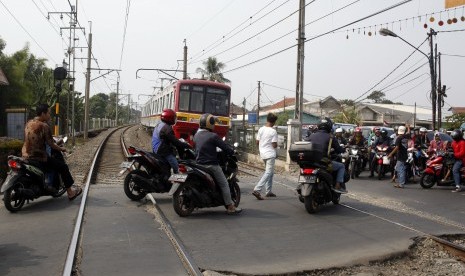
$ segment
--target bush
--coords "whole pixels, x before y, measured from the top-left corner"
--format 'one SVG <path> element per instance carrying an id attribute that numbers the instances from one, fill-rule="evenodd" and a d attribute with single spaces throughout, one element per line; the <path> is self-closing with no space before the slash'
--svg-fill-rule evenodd
<path id="1" fill-rule="evenodd" d="M 21 150 L 23 145 L 23 141 L 11 138 L 7 138 L 4 137 L 0 138 L 0 178 L 2 182 L 6 177 L 6 175 L 8 171 L 7 159 L 8 155 L 12 155 L 11 154 L 19 156 L 21 155 Z"/>

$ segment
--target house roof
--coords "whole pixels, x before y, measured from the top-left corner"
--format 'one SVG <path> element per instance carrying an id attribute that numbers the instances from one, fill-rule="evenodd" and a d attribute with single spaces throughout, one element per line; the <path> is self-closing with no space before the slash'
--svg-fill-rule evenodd
<path id="1" fill-rule="evenodd" d="M 1 68 L 0 69 L 0 85 L 9 85 L 9 84 L 8 80 L 5 75 Z"/>
<path id="2" fill-rule="evenodd" d="M 243 107 L 238 106 L 233 103 L 231 103 L 230 109 L 230 113 L 233 114 L 243 114 Z M 246 114 L 248 112 L 247 108 L 246 110 Z"/>
<path id="3" fill-rule="evenodd" d="M 260 107 L 261 111 L 265 111 L 283 108 L 286 107 L 290 107 L 294 108 L 295 106 L 295 98 L 287 98 L 286 96 L 286 98 L 271 105 Z M 303 100 L 304 103 L 308 101 L 304 99 Z"/>

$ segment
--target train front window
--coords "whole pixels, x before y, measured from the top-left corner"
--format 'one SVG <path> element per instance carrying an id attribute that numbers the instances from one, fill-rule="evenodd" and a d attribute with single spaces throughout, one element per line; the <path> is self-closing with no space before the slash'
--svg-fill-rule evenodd
<path id="1" fill-rule="evenodd" d="M 212 88 L 208 87 L 206 92 L 205 111 L 207 113 L 211 113 L 217 115 L 229 116 L 229 98 L 228 91 L 222 90 L 223 89 Z"/>
<path id="2" fill-rule="evenodd" d="M 202 92 L 192 92 L 191 98 L 190 111 L 197 112 L 203 112 L 204 93 Z"/>
<path id="3" fill-rule="evenodd" d="M 185 90 L 181 90 L 179 94 L 180 95 L 179 100 L 179 110 L 188 111 L 189 111 L 189 106 L 190 92 Z"/>

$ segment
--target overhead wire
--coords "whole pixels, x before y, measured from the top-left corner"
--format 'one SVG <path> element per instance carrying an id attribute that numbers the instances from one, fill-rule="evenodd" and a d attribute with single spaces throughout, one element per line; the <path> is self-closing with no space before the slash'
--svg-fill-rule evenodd
<path id="1" fill-rule="evenodd" d="M 252 25 L 256 23 L 281 7 L 285 4 L 289 2 L 291 0 L 288 0 L 276 7 L 267 13 L 260 17 L 256 20 L 251 23 L 238 31 L 230 36 L 226 38 L 223 38 L 223 41 L 220 43 L 223 43 L 234 37 Z M 203 55 L 209 52 L 217 47 L 219 45 L 217 45 L 206 51 L 203 51 L 202 54 Z M 197 60 L 192 61 L 188 64 L 199 62 L 200 61 L 198 58 Z M 317 0 L 313 0 L 312 2 L 316 1 Z"/>
<path id="2" fill-rule="evenodd" d="M 121 52 L 119 66 L 120 71 L 121 69 L 121 68 L 123 57 L 124 48 L 125 44 L 126 36 L 127 27 L 129 16 L 131 0 L 127 0 L 127 5 L 126 10 L 125 21 L 123 34 L 123 38 Z"/>
<path id="3" fill-rule="evenodd" d="M 421 74 L 411 79 L 396 86 L 392 87 L 388 89 L 380 90 L 382 92 L 388 92 L 403 86 L 411 82 L 416 80 L 421 77 L 425 75 L 429 75 L 428 73 L 425 73 Z"/>
<path id="4" fill-rule="evenodd" d="M 428 81 L 430 78 L 429 77 L 423 80 L 419 83 L 406 91 L 394 98 L 391 100 L 395 100 L 411 91 L 412 90 L 416 88 L 422 84 L 426 81 Z"/>
<path id="5" fill-rule="evenodd" d="M 231 62 L 251 54 L 256 51 L 261 49 L 293 33 L 299 29 L 295 29 L 291 31 L 286 33 L 287 34 L 282 35 L 275 39 L 252 50 L 249 50 L 245 53 L 239 56 L 229 60 L 225 62 L 227 64 Z M 362 1 L 360 0 L 356 0 L 344 6 L 327 14 L 316 19 L 310 22 L 305 24 L 305 28 L 309 25 L 317 22 L 340 11 L 356 3 Z"/>
<path id="6" fill-rule="evenodd" d="M 263 85 L 269 86 L 274 88 L 283 90 L 293 92 L 295 92 L 295 90 L 293 90 L 286 88 L 281 87 L 271 84 L 262 82 Z M 321 98 L 325 98 L 326 96 L 317 95 L 313 94 L 307 93 L 304 92 L 303 94 L 312 96 Z"/>
<path id="7" fill-rule="evenodd" d="M 22 24 L 8 8 L 4 3 L 0 0 L 0 3 L 20 26 L 26 33 L 34 42 L 56 65 L 57 62 L 49 55 L 47 51 L 44 50 L 44 49 L 37 41 Z"/>
<path id="8" fill-rule="evenodd" d="M 386 8 L 374 13 L 349 23 L 333 29 L 329 31 L 313 37 L 305 40 L 304 42 L 307 42 L 324 36 L 346 27 L 362 21 L 372 17 L 379 14 L 387 11 L 412 1 L 413 0 L 405 0 L 401 2 Z M 259 59 L 253 61 L 243 65 L 237 67 L 223 72 L 224 73 L 232 72 L 233 71 L 238 70 L 251 65 L 267 59 L 274 56 L 282 53 L 297 46 L 299 44 L 298 43 L 288 47 L 271 54 Z"/>
<path id="9" fill-rule="evenodd" d="M 457 57 L 465 58 L 465 55 L 461 55 L 451 54 L 447 54 L 441 53 L 441 56 Z"/>

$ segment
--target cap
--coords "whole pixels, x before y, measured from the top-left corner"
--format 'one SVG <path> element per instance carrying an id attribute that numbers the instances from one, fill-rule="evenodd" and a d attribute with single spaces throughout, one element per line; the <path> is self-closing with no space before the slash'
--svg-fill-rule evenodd
<path id="1" fill-rule="evenodd" d="M 401 134 L 405 134 L 406 130 L 406 127 L 404 126 L 400 126 L 398 129 L 398 134 L 403 135 Z"/>

